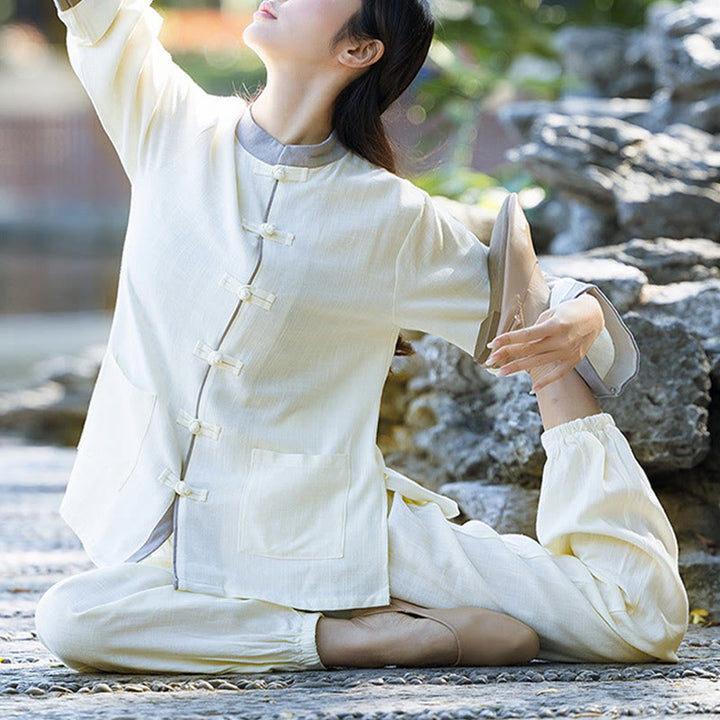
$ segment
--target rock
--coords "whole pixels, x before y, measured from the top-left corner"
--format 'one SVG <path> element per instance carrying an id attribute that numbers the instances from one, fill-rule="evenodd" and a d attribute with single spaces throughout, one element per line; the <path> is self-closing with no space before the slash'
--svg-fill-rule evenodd
<path id="1" fill-rule="evenodd" d="M 391 453 L 385 457 L 388 464 L 435 489 L 443 482 L 482 479 L 491 483 L 512 479 L 537 477 L 541 471 L 543 452 L 539 440 L 542 423 L 533 397 L 528 394 L 530 383 L 529 376 L 521 374 L 498 381 L 463 351 L 442 339 L 431 335 L 414 342 L 417 353 L 423 356 L 425 377 L 421 378 L 417 389 L 406 386 L 406 411 L 404 424 L 400 426 L 410 434 L 411 451 Z M 391 441 L 380 445 L 384 454 L 387 447 L 397 451 L 401 443 Z"/>
<path id="2" fill-rule="evenodd" d="M 402 440 L 388 443 L 395 452 L 385 456 L 388 464 L 436 490 L 443 482 L 478 481 L 484 484 L 515 483 L 536 484 L 542 473 L 545 457 L 540 441 L 542 425 L 535 398 L 528 394 L 531 382 L 526 372 L 503 378 L 491 376 L 465 353 L 440 338 L 428 335 L 415 342 L 417 352 L 424 357 L 426 377 L 421 391 L 406 390 L 404 423 L 393 426 L 396 434 L 402 430 Z M 612 414 L 638 459 L 650 475 L 662 476 L 675 470 L 695 467 L 708 457 L 710 446 L 708 415 L 711 367 L 700 339 L 679 320 L 665 316 L 650 317 L 634 311 L 623 315 L 640 349 L 640 373 L 619 398 L 604 398 L 600 406 Z"/>
<path id="3" fill-rule="evenodd" d="M 585 115 L 569 116 L 551 113 L 538 117 L 531 132 L 531 142 L 508 151 L 508 159 L 520 163 L 540 181 L 555 185 L 563 193 L 606 214 L 616 213 L 618 226 L 628 237 L 653 238 L 661 236 L 677 238 L 700 237 L 720 240 L 720 224 L 717 220 L 720 209 L 720 146 L 712 135 L 685 125 L 672 125 L 665 132 L 653 134 L 637 125 L 612 118 L 593 118 Z"/>
<path id="4" fill-rule="evenodd" d="M 531 128 L 529 142 L 522 146 L 510 149 L 506 155 L 510 161 L 519 163 L 539 180 L 554 186 L 569 197 L 607 211 L 613 208 L 614 200 L 613 192 L 614 168 L 623 161 L 628 162 L 637 155 L 641 146 L 650 141 L 652 134 L 637 125 L 612 118 L 583 115 L 565 115 L 556 111 L 537 116 Z"/>
<path id="5" fill-rule="evenodd" d="M 649 100 L 608 97 L 565 97 L 556 101 L 530 100 L 508 103 L 497 108 L 496 114 L 508 136 L 516 142 L 521 143 L 530 141 L 533 124 L 537 118 L 552 113 L 556 113 L 567 116 L 581 115 L 591 117 L 615 118 L 639 125 L 643 125 L 645 116 L 651 112 L 653 106 Z"/>
<path id="6" fill-rule="evenodd" d="M 699 339 L 685 327 L 684 323 L 671 317 L 651 319 L 644 314 L 630 312 L 623 317 L 636 340 L 640 353 L 640 368 L 638 376 L 619 397 L 602 399 L 602 408 L 614 416 L 620 430 L 626 435 L 638 460 L 649 473 L 664 474 L 680 468 L 691 468 L 699 464 L 710 452 L 710 435 L 708 429 L 708 408 L 710 401 L 709 362 Z"/>
<path id="7" fill-rule="evenodd" d="M 641 270 L 609 258 L 591 257 L 581 254 L 558 256 L 545 255 L 538 258 L 541 270 L 558 276 L 568 276 L 584 282 L 590 282 L 597 285 L 607 296 L 621 314 L 636 304 L 647 281 L 647 277 Z"/>
<path id="8" fill-rule="evenodd" d="M 679 282 L 662 285 L 647 285 L 643 290 L 639 309 L 645 317 L 658 318 L 678 318 L 687 329 L 703 339 L 720 338 L 720 278 L 713 278 L 697 282 Z"/>
<path id="9" fill-rule="evenodd" d="M 520 533 L 535 538 L 535 524 L 537 505 L 539 498 L 539 489 L 513 485 L 489 485 L 481 481 L 460 482 L 446 483 L 439 488 L 439 492 L 454 499 L 469 518 L 482 520 L 500 533 Z"/>
<path id="10" fill-rule="evenodd" d="M 659 86 L 669 90 L 674 99 L 702 99 L 714 92 L 720 92 L 720 4 L 715 0 L 697 0 L 676 6 L 662 4 L 649 8 L 647 17 L 649 46 L 648 61 L 654 66 Z"/>
<path id="11" fill-rule="evenodd" d="M 648 58 L 648 37 L 644 31 L 614 26 L 595 26 L 591 27 L 565 26 L 558 30 L 553 39 L 556 50 L 560 53 L 562 64 L 566 72 L 588 83 L 604 96 L 650 98 L 655 88 L 655 71 Z"/>
<path id="12" fill-rule="evenodd" d="M 557 235 L 567 229 L 569 221 L 569 203 L 553 193 L 533 208 L 525 213 L 531 228 L 533 243 L 536 253 L 545 253 L 550 252 L 550 246 Z"/>
<path id="13" fill-rule="evenodd" d="M 582 203 L 571 201 L 567 202 L 568 217 L 568 226 L 556 235 L 549 246 L 550 254 L 563 255 L 577 253 L 605 245 L 618 235 L 619 231 L 614 214 L 601 212 Z"/>
<path id="14" fill-rule="evenodd" d="M 703 340 L 703 347 L 708 357 L 710 364 L 710 375 L 713 385 L 716 390 L 720 389 L 720 337 L 714 337 Z"/>
<path id="15" fill-rule="evenodd" d="M 720 208 L 720 145 L 712 135 L 684 124 L 674 124 L 666 128 L 664 132 L 655 134 L 641 146 L 631 166 L 618 167 L 617 185 L 613 190 L 619 225 L 631 235 L 644 238 L 663 236 L 676 238 L 701 237 L 720 240 L 720 224 L 717 219 Z"/>
<path id="16" fill-rule="evenodd" d="M 707 239 L 700 238 L 674 239 L 661 237 L 651 240 L 633 239 L 626 243 L 596 248 L 587 253 L 587 257 L 598 258 L 612 258 L 626 265 L 632 266 L 641 270 L 652 284 L 665 284 L 684 281 L 695 281 L 720 277 L 720 244 Z"/>

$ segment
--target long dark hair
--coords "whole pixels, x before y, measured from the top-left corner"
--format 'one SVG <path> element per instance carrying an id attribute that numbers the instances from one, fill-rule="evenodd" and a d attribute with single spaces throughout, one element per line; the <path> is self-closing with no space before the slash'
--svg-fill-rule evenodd
<path id="1" fill-rule="evenodd" d="M 366 71 L 343 88 L 336 99 L 333 114 L 333 126 L 340 141 L 351 150 L 375 164 L 393 173 L 398 173 L 396 149 L 387 134 L 382 117 L 390 105 L 402 95 L 422 68 L 428 53 L 434 32 L 434 21 L 428 0 L 362 0 L 362 7 L 349 18 L 331 41 L 331 48 L 346 38 L 357 40 L 380 39 L 384 46 L 384 53 Z M 411 355 L 416 351 L 399 333 L 393 355 Z"/>

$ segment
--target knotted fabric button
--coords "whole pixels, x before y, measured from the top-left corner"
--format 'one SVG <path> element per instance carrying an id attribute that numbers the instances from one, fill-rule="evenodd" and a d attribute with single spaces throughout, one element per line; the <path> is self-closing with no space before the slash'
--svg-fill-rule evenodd
<path id="1" fill-rule="evenodd" d="M 265 235 L 271 236 L 275 234 L 276 230 L 276 226 L 271 223 L 265 222 L 261 224 L 261 232 Z"/>
<path id="2" fill-rule="evenodd" d="M 182 480 L 181 480 L 176 483 L 174 488 L 176 493 L 185 496 L 190 496 L 193 492 L 191 488 Z"/>
<path id="3" fill-rule="evenodd" d="M 240 290 L 239 295 L 239 297 L 244 300 L 246 300 L 250 299 L 252 293 L 251 292 L 249 288 L 245 287 L 244 287 Z"/>
<path id="4" fill-rule="evenodd" d="M 221 363 L 223 358 L 223 353 L 217 350 L 208 353 L 208 360 L 211 365 L 217 365 Z"/>
<path id="5" fill-rule="evenodd" d="M 286 173 L 285 169 L 281 167 L 274 167 L 272 173 L 272 177 L 277 180 L 281 180 L 285 177 Z"/>
<path id="6" fill-rule="evenodd" d="M 189 423 L 188 428 L 191 433 L 195 435 L 200 431 L 201 427 L 201 424 L 196 418 Z"/>

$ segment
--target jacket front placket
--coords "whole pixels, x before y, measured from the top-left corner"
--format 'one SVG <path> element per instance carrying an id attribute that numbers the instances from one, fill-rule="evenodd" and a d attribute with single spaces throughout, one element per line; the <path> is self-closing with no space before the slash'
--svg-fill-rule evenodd
<path id="1" fill-rule="evenodd" d="M 280 183 L 306 182 L 309 177 L 309 165 L 318 166 L 347 152 L 334 134 L 323 143 L 316 145 L 283 145 L 256 125 L 249 110 L 242 117 L 238 131 L 246 150 L 256 155 L 253 165 L 253 175 L 270 177 L 274 180 L 262 218 L 241 217 L 242 228 L 256 236 L 258 249 L 254 266 L 248 278 L 240 278 L 227 271 L 220 272 L 218 283 L 224 289 L 237 297 L 237 302 L 215 348 L 203 338 L 197 338 L 193 354 L 206 364 L 193 407 L 179 409 L 175 422 L 185 428 L 188 434 L 188 444 L 179 476 L 166 466 L 158 480 L 174 490 L 177 496 L 172 506 L 173 552 L 173 583 L 175 588 L 180 587 L 177 569 L 178 527 L 179 512 L 176 503 L 184 499 L 191 502 L 205 502 L 210 488 L 202 488 L 188 485 L 185 480 L 196 442 L 222 443 L 222 426 L 209 417 L 200 417 L 199 410 L 210 372 L 228 373 L 240 377 L 245 364 L 242 359 L 224 350 L 223 343 L 234 323 L 243 303 L 250 303 L 267 312 L 271 312 L 277 296 L 277 288 L 260 287 L 255 281 L 263 256 L 263 244 L 265 239 L 291 248 L 296 237 L 292 230 L 268 221 Z"/>
<path id="2" fill-rule="evenodd" d="M 184 480 L 197 442 L 220 442 L 222 427 L 211 418 L 199 416 L 199 409 L 209 374 L 213 371 L 240 376 L 245 363 L 238 357 L 224 351 L 223 342 L 233 325 L 244 302 L 248 302 L 265 311 L 271 311 L 277 296 L 271 289 L 258 286 L 255 281 L 263 256 L 263 243 L 266 239 L 291 247 L 295 237 L 293 233 L 280 229 L 268 220 L 278 186 L 282 182 L 301 182 L 307 179 L 309 168 L 288 166 L 279 163 L 272 167 L 258 161 L 253 168 L 256 175 L 270 175 L 274 182 L 261 220 L 242 217 L 242 227 L 258 237 L 258 250 L 255 264 L 248 278 L 239 278 L 226 271 L 219 276 L 218 282 L 221 287 L 238 298 L 235 307 L 226 323 L 217 347 L 213 347 L 203 338 L 197 338 L 193 354 L 207 365 L 203 373 L 194 406 L 180 409 L 175 421 L 186 429 L 189 436 L 180 476 L 165 468 L 159 480 L 172 488 L 180 498 L 203 503 L 207 497 L 208 489 L 189 486 Z M 173 581 L 176 588 L 179 582 L 176 569 L 178 511 L 173 512 Z"/>

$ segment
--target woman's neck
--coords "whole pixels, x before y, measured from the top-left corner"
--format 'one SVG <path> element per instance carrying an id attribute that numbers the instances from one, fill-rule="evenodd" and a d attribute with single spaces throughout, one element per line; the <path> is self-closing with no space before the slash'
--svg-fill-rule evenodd
<path id="1" fill-rule="evenodd" d="M 269 134 L 283 144 L 305 145 L 318 144 L 327 139 L 332 130 L 332 111 L 338 90 L 328 85 L 326 77 L 321 83 L 317 78 L 303 81 L 288 75 L 275 75 L 268 71 L 267 82 L 262 92 L 252 104 L 252 116 L 256 123 Z"/>

